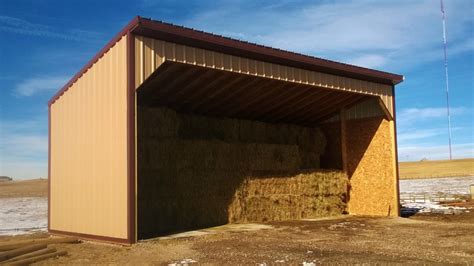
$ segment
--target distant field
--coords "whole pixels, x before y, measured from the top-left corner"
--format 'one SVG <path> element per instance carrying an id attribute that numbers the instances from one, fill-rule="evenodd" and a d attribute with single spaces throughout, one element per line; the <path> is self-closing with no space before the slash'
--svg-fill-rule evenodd
<path id="1" fill-rule="evenodd" d="M 48 192 L 47 188 L 48 184 L 48 179 L 33 179 L 31 180 L 22 180 L 14 181 L 0 182 L 0 198 L 5 198 L 26 197 L 47 197 Z"/>
<path id="2" fill-rule="evenodd" d="M 469 159 L 463 159 L 448 161 L 450 160 L 430 161 L 406 162 L 399 163 L 400 179 L 415 179 L 441 177 L 451 177 L 474 176 L 474 158 Z M 47 197 L 47 187 L 48 183 L 47 179 L 33 179 L 31 180 L 24 180 L 0 182 L 0 198 L 33 197 Z"/>
<path id="3" fill-rule="evenodd" d="M 430 161 L 406 162 L 399 162 L 400 179 L 409 179 L 426 178 L 441 177 L 470 176 L 474 176 L 474 158 L 469 159 L 450 160 Z"/>

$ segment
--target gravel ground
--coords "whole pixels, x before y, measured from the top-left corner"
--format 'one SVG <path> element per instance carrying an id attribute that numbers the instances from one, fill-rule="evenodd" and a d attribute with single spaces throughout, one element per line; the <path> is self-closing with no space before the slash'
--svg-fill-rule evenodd
<path id="1" fill-rule="evenodd" d="M 43 261 L 42 265 L 61 264 L 176 264 L 244 264 L 301 264 L 305 263 L 376 264 L 405 264 L 409 263 L 426 264 L 474 264 L 474 213 L 466 213 L 458 215 L 436 215 L 430 214 L 416 215 L 409 218 L 382 218 L 346 216 L 320 220 L 276 222 L 263 225 L 253 225 L 237 227 L 227 226 L 204 230 L 198 232 L 141 242 L 130 247 L 88 242 L 77 244 L 64 244 L 56 245 L 58 250 L 67 250 L 69 254 L 64 257 Z M 18 240 L 45 237 L 46 233 L 20 236 L 0 237 L 0 242 L 13 242 Z"/>

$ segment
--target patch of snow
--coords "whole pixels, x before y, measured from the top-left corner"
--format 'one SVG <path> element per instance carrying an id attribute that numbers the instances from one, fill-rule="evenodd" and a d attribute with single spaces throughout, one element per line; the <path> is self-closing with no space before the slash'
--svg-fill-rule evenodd
<path id="1" fill-rule="evenodd" d="M 400 180 L 400 195 L 402 207 L 402 213 L 410 215 L 418 212 L 425 213 L 459 214 L 468 210 L 466 208 L 460 207 L 443 206 L 439 204 L 439 201 L 446 201 L 457 200 L 470 194 L 469 188 L 471 184 L 474 184 L 474 176 L 469 177 L 438 178 L 407 180 Z"/>
<path id="2" fill-rule="evenodd" d="M 197 263 L 198 262 L 192 259 L 183 259 L 183 260 L 168 264 L 168 266 L 186 266 L 193 263 Z"/>
<path id="3" fill-rule="evenodd" d="M 38 231 L 45 231 L 47 228 L 47 210 L 48 202 L 47 198 L 41 197 L 27 197 L 23 198 L 0 198 L 0 235 L 15 235 L 31 233 Z"/>
<path id="4" fill-rule="evenodd" d="M 406 203 L 402 203 L 402 207 L 401 210 L 402 214 L 411 215 L 417 213 L 427 213 L 450 214 L 460 214 L 464 212 L 469 212 L 466 207 L 447 206 L 443 206 L 439 204 L 436 202 L 415 203 L 411 203 L 405 202 Z"/>
<path id="5" fill-rule="evenodd" d="M 441 178 L 420 179 L 404 180 L 400 180 L 400 191 L 401 195 L 406 194 L 411 194 L 422 193 L 434 195 L 439 194 L 448 194 L 467 195 L 470 193 L 469 190 L 470 185 L 474 183 L 474 176 L 469 177 L 463 177 Z"/>
<path id="6" fill-rule="evenodd" d="M 436 203 L 428 202 L 424 203 L 404 203 L 402 206 L 406 208 L 415 208 L 421 210 L 418 212 L 430 212 L 434 210 L 450 210 L 448 209 L 457 210 L 463 210 L 467 209 L 465 207 L 447 206 L 443 206 Z"/>

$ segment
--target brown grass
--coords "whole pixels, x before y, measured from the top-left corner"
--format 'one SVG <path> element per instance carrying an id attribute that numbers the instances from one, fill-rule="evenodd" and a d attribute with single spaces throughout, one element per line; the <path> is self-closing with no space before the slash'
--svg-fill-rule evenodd
<path id="1" fill-rule="evenodd" d="M 0 198 L 5 198 L 26 197 L 47 197 L 48 193 L 47 187 L 48 185 L 48 179 L 34 179 L 32 180 L 22 180 L 14 181 L 0 182 Z"/>
<path id="2" fill-rule="evenodd" d="M 467 176 L 474 176 L 474 157 L 469 159 L 447 160 L 429 161 L 407 162 L 403 162 L 399 163 L 400 179 L 416 179 L 427 178 L 444 177 Z"/>

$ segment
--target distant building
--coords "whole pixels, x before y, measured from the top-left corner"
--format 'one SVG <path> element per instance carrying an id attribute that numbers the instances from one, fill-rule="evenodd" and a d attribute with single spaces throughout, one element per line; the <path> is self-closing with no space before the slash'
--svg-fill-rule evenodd
<path id="1" fill-rule="evenodd" d="M 5 176 L 0 176 L 0 182 L 12 181 L 13 179 L 11 177 Z"/>

